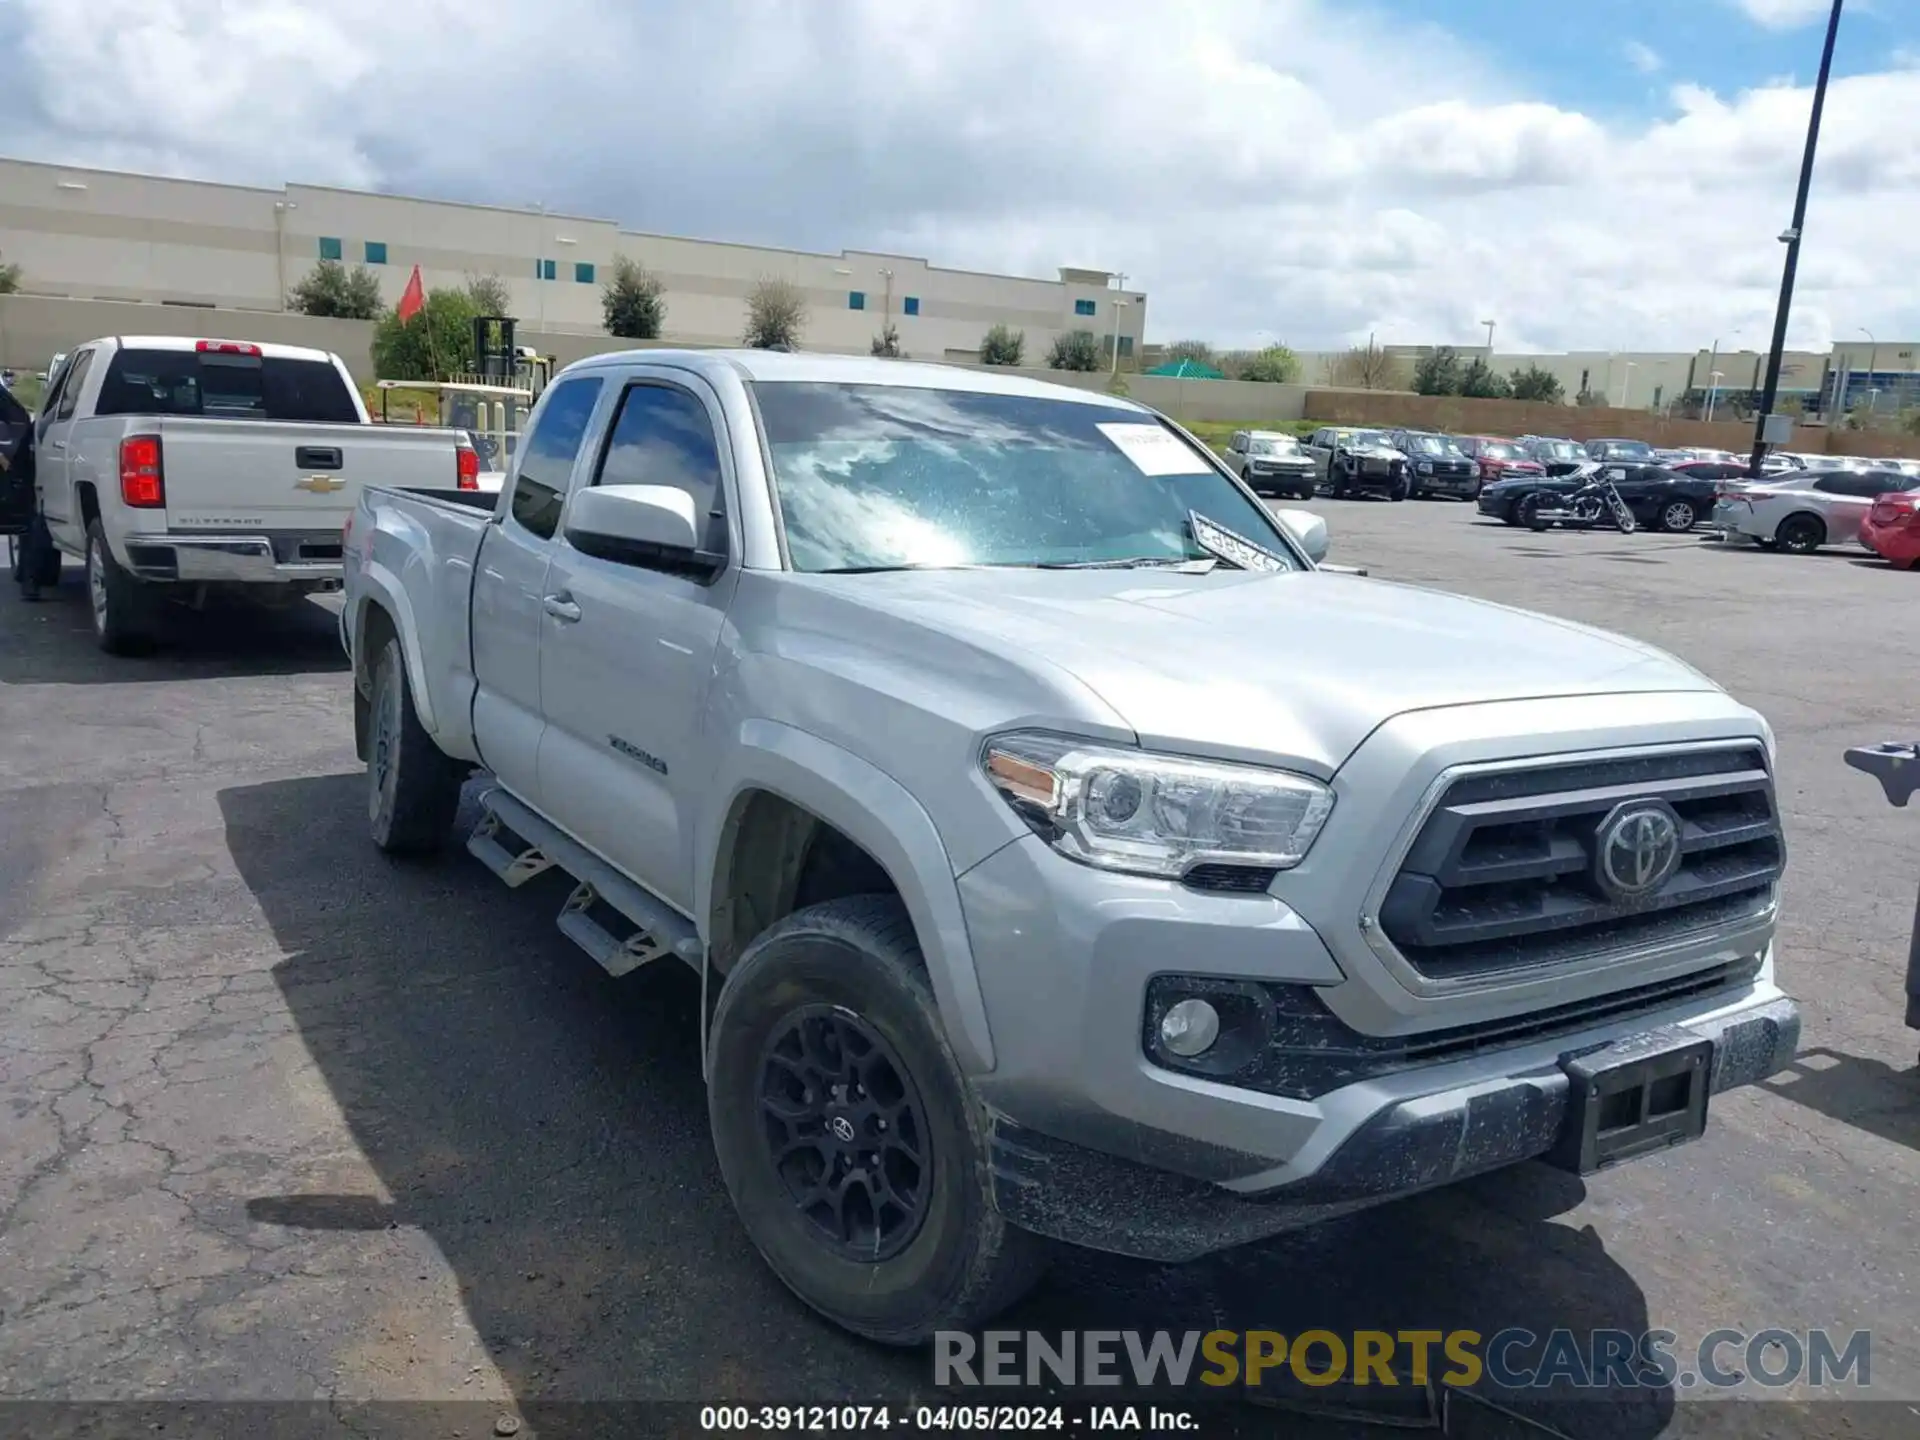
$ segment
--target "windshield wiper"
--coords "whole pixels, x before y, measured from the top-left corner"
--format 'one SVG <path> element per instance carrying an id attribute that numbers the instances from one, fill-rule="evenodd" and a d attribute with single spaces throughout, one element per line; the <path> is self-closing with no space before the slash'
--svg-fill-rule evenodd
<path id="1" fill-rule="evenodd" d="M 1179 559 L 1163 557 L 1134 557 L 1112 560 L 1067 562 L 1063 561 L 1037 562 L 1034 568 L 1045 570 L 1112 570 L 1153 568 L 1174 570 L 1180 573 L 1204 574 L 1212 570 L 1220 562 L 1214 557 Z"/>
<path id="2" fill-rule="evenodd" d="M 977 564 L 952 564 L 910 563 L 906 564 L 875 564 L 824 568 L 807 573 L 834 575 L 853 575 L 923 570 L 968 570 L 988 568 Z"/>

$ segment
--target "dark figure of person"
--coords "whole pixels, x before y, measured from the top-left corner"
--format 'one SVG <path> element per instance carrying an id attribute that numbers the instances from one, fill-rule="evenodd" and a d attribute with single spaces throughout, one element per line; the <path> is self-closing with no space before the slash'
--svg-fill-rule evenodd
<path id="1" fill-rule="evenodd" d="M 32 502 L 31 515 L 25 532 L 18 542 L 17 570 L 22 599 L 31 602 L 41 600 L 42 579 L 57 560 L 57 552 L 36 500 Z M 17 488 L 32 498 L 36 491 L 35 434 L 30 427 L 20 435 L 7 459 L 6 482 L 10 489 Z"/>

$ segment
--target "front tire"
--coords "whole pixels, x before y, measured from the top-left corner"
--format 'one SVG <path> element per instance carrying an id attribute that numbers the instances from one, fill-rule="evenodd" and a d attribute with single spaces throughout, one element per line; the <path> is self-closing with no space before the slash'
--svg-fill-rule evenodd
<path id="1" fill-rule="evenodd" d="M 99 520 L 90 521 L 87 531 L 86 573 L 91 613 L 97 645 L 105 652 L 119 656 L 143 655 L 153 649 L 153 597 L 115 561 Z"/>
<path id="2" fill-rule="evenodd" d="M 441 847 L 447 839 L 458 807 L 462 776 L 455 763 L 436 746 L 419 721 L 397 636 L 388 632 L 374 658 L 366 742 L 369 832 L 375 846 L 387 854 L 427 854 Z"/>
<path id="3" fill-rule="evenodd" d="M 945 1036 L 910 920 L 897 897 L 872 895 L 830 901 L 795 912 L 753 941 L 729 975 L 715 1012 L 710 1043 L 709 1117 L 722 1175 L 747 1233 L 777 1276 L 805 1303 L 851 1332 L 891 1345 L 921 1345 L 942 1329 L 972 1329 L 1015 1302 L 1041 1276 L 1046 1244 L 1006 1222 L 993 1204 L 987 1118 L 971 1092 Z"/>
<path id="4" fill-rule="evenodd" d="M 1389 499 L 1394 502 L 1404 502 L 1413 494 L 1418 494 L 1412 482 L 1404 476 L 1390 481 L 1388 492 Z"/>

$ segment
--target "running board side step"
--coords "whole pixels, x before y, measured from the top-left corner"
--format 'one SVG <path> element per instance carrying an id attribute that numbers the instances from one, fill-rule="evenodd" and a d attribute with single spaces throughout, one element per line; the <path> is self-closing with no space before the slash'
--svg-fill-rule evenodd
<path id="1" fill-rule="evenodd" d="M 693 923 L 624 877 L 495 785 L 479 797 L 483 814 L 468 842 L 468 850 L 508 886 L 516 888 L 546 870 L 558 868 L 577 882 L 557 920 L 559 930 L 593 957 L 609 974 L 618 978 L 671 953 L 698 970 L 702 948 Z"/>

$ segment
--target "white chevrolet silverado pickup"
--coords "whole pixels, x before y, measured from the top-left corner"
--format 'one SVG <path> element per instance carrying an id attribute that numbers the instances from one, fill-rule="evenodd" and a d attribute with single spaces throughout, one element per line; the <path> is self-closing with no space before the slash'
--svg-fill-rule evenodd
<path id="1" fill-rule="evenodd" d="M 393 484 L 478 489 L 479 457 L 454 430 L 372 425 L 350 373 L 336 355 L 297 347 L 164 337 L 110 337 L 78 347 L 54 375 L 35 426 L 38 504 L 56 551 L 85 559 L 96 637 L 110 653 L 144 650 L 152 642 L 156 604 L 166 598 L 201 601 L 212 586 L 237 587 L 267 599 L 339 587 L 341 532 L 362 484 L 375 478 Z"/>
<path id="2" fill-rule="evenodd" d="M 601 356 L 569 367 L 542 396 L 494 510 L 469 497 L 366 488 L 347 534 L 343 626 L 373 842 L 392 852 L 440 844 L 471 772 L 485 774 L 470 851 L 510 886 L 555 869 L 575 882 L 557 923 L 615 976 L 664 958 L 698 972 L 710 1121 L 723 1176 L 753 1242 L 796 1294 L 857 1333 L 899 1343 L 979 1323 L 1033 1282 L 1046 1241 L 1174 1261 L 1534 1158 L 1584 1174 L 1700 1137 L 1716 1094 L 1766 1077 L 1792 1057 L 1800 1018 L 1774 980 L 1775 905 L 1785 859 L 1768 725 L 1694 669 L 1643 643 L 1541 615 L 1320 568 L 1325 535 L 1276 518 L 1200 444 L 1138 404 L 990 372 L 845 357 L 656 351 Z"/>

